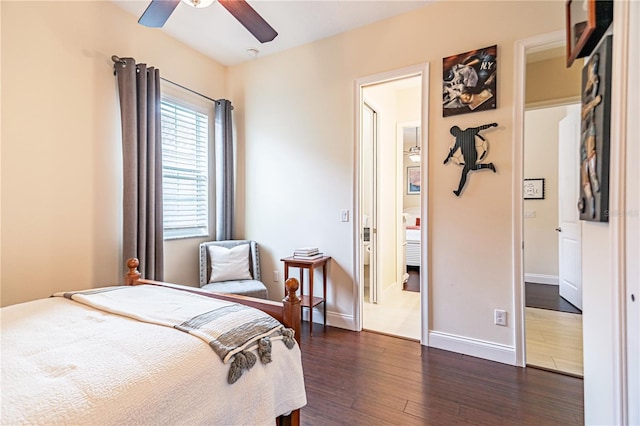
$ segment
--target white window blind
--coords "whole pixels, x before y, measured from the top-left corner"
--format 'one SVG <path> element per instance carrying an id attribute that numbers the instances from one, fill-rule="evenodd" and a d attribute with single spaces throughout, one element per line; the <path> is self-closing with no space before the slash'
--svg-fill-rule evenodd
<path id="1" fill-rule="evenodd" d="M 209 154 L 210 124 L 213 118 L 207 111 L 171 97 L 163 96 L 161 103 L 162 150 L 163 160 L 163 206 L 165 238 L 178 238 L 208 235 L 209 222 Z"/>

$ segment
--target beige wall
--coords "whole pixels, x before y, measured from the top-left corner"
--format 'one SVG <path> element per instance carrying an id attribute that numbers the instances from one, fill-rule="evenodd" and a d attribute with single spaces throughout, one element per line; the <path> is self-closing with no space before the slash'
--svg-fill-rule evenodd
<path id="1" fill-rule="evenodd" d="M 109 2 L 2 2 L 2 203 L 2 306 L 51 295 L 55 291 L 92 287 L 120 283 L 124 268 L 121 264 L 121 153 L 119 111 L 111 55 L 130 56 L 159 68 L 162 76 L 178 83 L 188 83 L 191 88 L 212 97 L 224 96 L 226 72 L 225 68 L 157 31 L 141 27 L 133 17 Z M 192 239 L 167 244 L 167 279 L 197 284 L 197 242 Z"/>
<path id="2" fill-rule="evenodd" d="M 442 336 L 456 336 L 488 342 L 496 347 L 513 347 L 514 328 L 493 326 L 493 310 L 501 307 L 513 315 L 512 250 L 512 128 L 513 48 L 515 40 L 560 29 L 565 25 L 562 2 L 459 2 L 446 1 L 433 4 L 416 12 L 231 68 L 230 93 L 243 112 L 240 138 L 245 144 L 246 164 L 252 164 L 246 171 L 245 221 L 246 233 L 259 240 L 269 242 L 273 268 L 279 267 L 278 257 L 288 254 L 294 246 L 307 242 L 317 243 L 333 257 L 329 277 L 329 323 L 354 326 L 354 232 L 351 224 L 339 222 L 339 210 L 354 206 L 354 81 L 361 77 L 425 62 L 435 64 L 430 77 L 429 151 L 430 235 L 431 328 Z M 497 110 L 442 119 L 440 93 L 442 75 L 439 68 L 443 57 L 498 43 L 499 87 Z M 501 125 L 498 129 L 485 133 L 491 144 L 490 160 L 496 164 L 499 173 L 479 172 L 471 175 L 464 193 L 459 199 L 451 193 L 458 185 L 460 169 L 442 162 L 452 141 L 449 128 L 454 125 L 466 128 L 494 121 Z M 482 24 L 482 31 L 456 31 L 445 17 L 458 16 L 462 8 Z M 309 191 L 309 182 L 313 182 L 313 191 Z"/>
<path id="3" fill-rule="evenodd" d="M 527 76 L 526 83 L 526 102 L 527 106 L 556 103 L 560 100 L 580 100 L 580 86 L 582 71 L 582 65 L 585 59 L 579 59 L 575 61 L 570 68 L 566 68 L 566 58 L 562 56 L 535 62 L 528 63 L 526 69 Z"/>
<path id="4" fill-rule="evenodd" d="M 564 2 L 479 2 L 441 1 L 416 12 L 235 67 L 226 76 L 224 68 L 155 31 L 138 27 L 134 19 L 108 2 L 0 2 L 0 6 L 2 49 L 2 157 L 1 186 L 2 305 L 48 296 L 52 291 L 120 282 L 120 164 L 119 123 L 110 55 L 131 56 L 159 67 L 164 76 L 213 97 L 224 96 L 225 77 L 229 78 L 229 96 L 235 104 L 239 141 L 239 234 L 261 241 L 263 271 L 281 269 L 279 258 L 301 243 L 317 244 L 332 256 L 328 294 L 331 323 L 353 324 L 354 231 L 351 223 L 340 223 L 340 210 L 354 206 L 354 82 L 356 78 L 420 63 L 431 62 L 429 132 L 430 245 L 431 330 L 511 350 L 515 330 L 492 325 L 493 308 L 502 307 L 511 313 L 513 296 L 512 197 L 513 172 L 521 165 L 512 164 L 513 41 L 564 28 Z M 610 284 L 609 233 L 607 224 L 585 224 L 585 255 L 585 417 L 588 424 L 611 423 L 616 376 L 613 369 L 601 367 L 613 358 L 611 331 L 618 313 Z M 498 110 L 442 119 L 440 110 L 441 62 L 443 57 L 498 43 Z M 461 199 L 453 196 L 460 170 L 441 164 L 451 140 L 450 126 L 468 127 L 497 120 L 501 127 L 486 134 L 493 148 L 489 157 L 497 166 L 498 174 L 475 173 Z M 167 279 L 197 279 L 194 241 L 183 241 L 168 249 Z M 477 23 L 470 31 L 451 23 L 463 12 Z M 637 181 L 628 181 L 627 191 L 637 191 Z M 639 59 L 635 48 L 631 60 Z"/>
<path id="5" fill-rule="evenodd" d="M 524 160 L 524 178 L 545 178 L 545 196 L 543 200 L 524 200 L 523 205 L 524 213 L 524 239 L 525 243 L 524 260 L 525 280 L 532 282 L 539 282 L 548 283 L 543 280 L 558 280 L 558 236 L 555 229 L 558 225 L 558 122 L 566 116 L 566 106 L 557 106 L 533 110 L 525 112 Z"/>

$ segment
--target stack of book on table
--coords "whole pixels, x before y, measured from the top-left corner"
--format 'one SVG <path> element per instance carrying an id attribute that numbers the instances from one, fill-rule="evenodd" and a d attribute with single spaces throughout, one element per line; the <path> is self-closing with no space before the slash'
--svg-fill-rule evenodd
<path id="1" fill-rule="evenodd" d="M 321 253 L 317 247 L 306 247 L 302 248 L 298 248 L 294 250 L 293 257 L 297 259 L 306 260 L 311 260 L 318 259 L 323 257 L 323 253 Z"/>

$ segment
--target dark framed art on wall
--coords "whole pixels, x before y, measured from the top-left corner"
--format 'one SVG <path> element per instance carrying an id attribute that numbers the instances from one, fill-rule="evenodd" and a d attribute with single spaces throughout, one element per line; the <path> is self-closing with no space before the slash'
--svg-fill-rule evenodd
<path id="1" fill-rule="evenodd" d="M 443 117 L 493 109 L 497 107 L 497 45 L 491 46 L 443 58 Z"/>
<path id="2" fill-rule="evenodd" d="M 611 111 L 611 80 L 612 58 L 612 35 L 604 37 L 599 45 L 592 53 L 582 70 L 582 80 L 580 152 L 580 194 L 578 204 L 581 220 L 601 222 L 608 222 L 609 192 L 609 166 Z"/>
<path id="3" fill-rule="evenodd" d="M 568 0 L 566 3 L 566 33 L 567 67 L 570 67 L 577 58 L 581 58 L 589 55 L 593 50 L 607 30 L 613 19 L 613 0 Z"/>

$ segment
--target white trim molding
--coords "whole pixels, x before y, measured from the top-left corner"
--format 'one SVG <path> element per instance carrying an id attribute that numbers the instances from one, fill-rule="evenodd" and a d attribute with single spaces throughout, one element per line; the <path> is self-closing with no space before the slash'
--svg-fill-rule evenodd
<path id="1" fill-rule="evenodd" d="M 640 83 L 636 76 L 640 65 L 640 1 L 626 3 L 621 11 L 627 11 L 628 21 L 624 23 L 628 28 L 627 84 L 626 93 L 632 96 L 627 96 L 626 115 L 626 167 L 624 179 L 626 183 L 625 206 L 625 239 L 624 255 L 626 259 L 625 286 L 620 295 L 620 305 L 624 306 L 626 324 L 625 337 L 623 344 L 627 356 L 623 356 L 625 366 L 623 370 L 625 385 L 623 389 L 623 421 L 629 424 L 640 424 L 640 299 L 640 230 L 640 172 L 637 166 L 640 162 L 640 147 L 636 140 L 640 130 L 640 100 L 632 94 L 640 94 Z M 636 139 L 630 139 L 630 135 L 635 135 Z"/>
<path id="2" fill-rule="evenodd" d="M 522 192 L 523 170 L 524 126 L 526 69 L 526 56 L 528 52 L 532 52 L 557 45 L 563 44 L 566 36 L 564 30 L 550 33 L 516 41 L 514 49 L 514 80 L 513 153 L 512 160 L 513 168 L 512 221 L 513 289 L 514 323 L 515 365 L 524 367 L 526 364 L 524 302 L 524 273 L 523 246 L 524 242 L 523 231 L 523 196 Z"/>
<path id="3" fill-rule="evenodd" d="M 541 274 L 525 273 L 524 276 L 525 282 L 552 285 L 559 286 L 559 277 L 556 275 L 549 275 Z"/>
<path id="4" fill-rule="evenodd" d="M 627 278 L 626 274 L 627 266 L 626 240 L 627 232 L 627 161 L 626 156 L 628 143 L 637 144 L 637 134 L 627 135 L 628 120 L 638 120 L 636 115 L 629 115 L 629 88 L 636 84 L 637 70 L 630 66 L 632 60 L 637 60 L 637 50 L 630 50 L 633 41 L 637 47 L 637 40 L 632 40 L 630 34 L 638 29 L 631 26 L 631 2 L 619 1 L 614 9 L 612 68 L 611 96 L 612 100 L 611 115 L 610 172 L 610 189 L 609 208 L 611 276 L 613 303 L 612 310 L 613 316 L 612 320 L 613 362 L 612 368 L 613 386 L 613 423 L 618 424 L 629 424 L 630 416 L 634 416 L 638 409 L 638 401 L 629 400 L 629 384 L 627 349 Z M 631 93 L 632 98 L 637 102 L 637 93 Z"/>
<path id="5" fill-rule="evenodd" d="M 516 360 L 514 347 L 486 341 L 435 331 L 429 332 L 429 346 L 440 349 L 454 352 L 489 360 L 506 364 L 514 365 Z"/>
<path id="6" fill-rule="evenodd" d="M 569 105 L 581 102 L 581 96 L 574 96 L 573 97 L 569 97 L 550 100 L 541 101 L 528 103 L 524 106 L 526 110 L 532 110 L 550 107 L 550 106 Z"/>
<path id="7" fill-rule="evenodd" d="M 352 331 L 357 331 L 354 317 L 351 315 L 342 314 L 337 312 L 333 312 L 327 311 L 327 318 L 326 325 Z M 314 316 L 314 323 L 319 324 L 324 324 L 324 316 L 322 308 L 314 307 L 313 318 Z M 302 320 L 309 322 L 309 312 L 308 308 L 304 308 L 302 312 Z M 302 327 L 308 327 L 308 324 L 303 324 Z"/>

